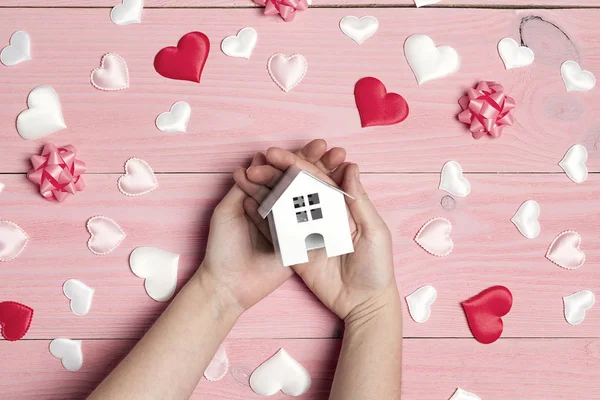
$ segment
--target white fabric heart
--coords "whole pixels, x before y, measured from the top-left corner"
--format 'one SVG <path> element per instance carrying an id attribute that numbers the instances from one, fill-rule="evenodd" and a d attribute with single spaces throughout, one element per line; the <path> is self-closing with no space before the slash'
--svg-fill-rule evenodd
<path id="1" fill-rule="evenodd" d="M 540 212 L 540 205 L 534 200 L 528 200 L 521 204 L 521 205 L 511 220 L 523 236 L 529 239 L 533 239 L 539 236 L 541 229 L 538 219 Z"/>
<path id="2" fill-rule="evenodd" d="M 594 88 L 596 84 L 596 78 L 590 71 L 582 70 L 579 64 L 574 61 L 565 61 L 561 67 L 561 75 L 566 87 L 567 92 L 582 91 L 588 91 Z"/>
<path id="3" fill-rule="evenodd" d="M 90 80 L 93 86 L 97 89 L 107 91 L 115 91 L 127 89 L 129 86 L 129 75 L 128 68 L 124 59 L 117 54 L 113 53 L 106 53 L 101 59 L 101 66 L 92 70 Z"/>
<path id="4" fill-rule="evenodd" d="M 147 293 L 151 298 L 157 301 L 167 301 L 172 297 L 175 291 L 177 282 L 178 264 L 180 255 L 157 248 L 151 247 L 139 247 L 134 249 L 130 256 L 130 266 L 133 273 L 139 277 L 145 279 L 144 285 Z"/>
<path id="5" fill-rule="evenodd" d="M 91 252 L 97 255 L 107 255 L 119 246 L 120 243 L 125 239 L 126 235 L 119 225 L 111 219 L 103 216 L 96 216 L 89 219 L 86 226 L 90 236 L 87 245 Z"/>
<path id="6" fill-rule="evenodd" d="M 483 400 L 479 396 L 471 392 L 469 392 L 460 388 L 457 388 L 457 389 L 453 395 L 449 400 Z"/>
<path id="7" fill-rule="evenodd" d="M 5 186 L 1 181 L 0 184 L 0 193 L 2 193 L 2 192 L 5 187 Z"/>
<path id="8" fill-rule="evenodd" d="M 588 170 L 586 163 L 588 156 L 587 149 L 581 145 L 574 145 L 568 150 L 563 158 L 559 163 L 559 165 L 573 182 L 578 183 L 584 182 L 588 176 Z"/>
<path id="9" fill-rule="evenodd" d="M 24 31 L 16 31 L 11 35 L 8 46 L 4 47 L 0 52 L 0 62 L 6 66 L 14 66 L 24 61 L 31 60 L 30 47 L 30 37 L 28 33 Z"/>
<path id="10" fill-rule="evenodd" d="M 547 258 L 554 263 L 563 268 L 571 270 L 580 268 L 584 265 L 586 257 L 584 252 L 580 248 L 582 238 L 576 231 L 566 231 L 559 234 L 550 245 L 545 258 Z"/>
<path id="11" fill-rule="evenodd" d="M 49 347 L 50 353 L 55 357 L 61 359 L 63 367 L 67 370 L 72 371 L 77 371 L 83 366 L 82 342 L 79 340 L 73 340 L 65 338 L 58 338 L 51 341 Z"/>
<path id="12" fill-rule="evenodd" d="M 405 42 L 404 47 L 405 57 L 415 76 L 419 85 L 429 81 L 445 77 L 451 75 L 459 70 L 461 63 L 461 59 L 456 50 L 448 46 L 436 46 L 434 42 L 429 36 L 422 34 L 412 34 Z"/>
<path id="13" fill-rule="evenodd" d="M 178 101 L 172 105 L 169 111 L 161 113 L 157 118 L 155 124 L 158 129 L 164 132 L 186 132 L 191 115 L 191 107 L 186 101 Z"/>
<path id="14" fill-rule="evenodd" d="M 470 193 L 471 187 L 470 183 L 463 175 L 463 171 L 461 165 L 455 161 L 447 161 L 444 165 L 441 172 L 439 188 L 457 197 L 465 197 Z"/>
<path id="15" fill-rule="evenodd" d="M 513 38 L 503 38 L 498 44 L 498 51 L 504 63 L 506 70 L 531 65 L 534 61 L 534 52 L 529 48 L 525 46 L 520 46 Z"/>
<path id="16" fill-rule="evenodd" d="M 270 396 L 275 394 L 280 391 L 289 396 L 299 396 L 305 393 L 311 387 L 311 379 L 309 374 L 304 367 L 293 358 L 282 348 L 277 353 L 254 370 L 250 377 L 250 386 L 255 393 L 265 396 Z"/>
<path id="17" fill-rule="evenodd" d="M 378 20 L 372 16 L 364 16 L 360 18 L 353 16 L 345 16 L 340 21 L 339 26 L 341 30 L 345 35 L 359 44 L 361 44 L 367 39 L 375 34 L 379 27 Z"/>
<path id="18" fill-rule="evenodd" d="M 307 60 L 303 55 L 297 54 L 286 56 L 282 54 L 274 54 L 269 59 L 267 63 L 267 69 L 273 81 L 285 92 L 292 90 L 304 77 L 307 71 Z"/>
<path id="19" fill-rule="evenodd" d="M 148 163 L 138 158 L 129 158 L 125 164 L 125 174 L 118 179 L 118 187 L 121 193 L 127 196 L 139 196 L 150 192 L 154 190 L 159 186 L 154 172 Z"/>
<path id="20" fill-rule="evenodd" d="M 29 240 L 29 238 L 25 231 L 16 224 L 10 221 L 2 220 L 0 223 L 0 262 L 5 262 L 14 259 L 20 255 L 26 246 Z"/>
<path id="21" fill-rule="evenodd" d="M 258 36 L 257 31 L 251 27 L 244 27 L 235 35 L 226 37 L 221 43 L 221 51 L 228 56 L 236 58 L 244 58 L 249 59 L 256 45 Z"/>
<path id="22" fill-rule="evenodd" d="M 579 325 L 585 320 L 586 311 L 592 308 L 595 302 L 595 297 L 594 293 L 588 290 L 582 290 L 568 296 L 563 297 L 564 309 L 565 318 L 570 325 Z"/>
<path id="23" fill-rule="evenodd" d="M 419 7 L 425 6 L 428 5 L 432 5 L 437 3 L 441 0 L 414 0 L 416 6 Z"/>
<path id="24" fill-rule="evenodd" d="M 437 299 L 437 291 L 433 286 L 427 285 L 429 286 L 423 286 L 419 288 L 411 294 L 406 297 L 409 312 L 413 320 L 418 323 L 424 323 L 430 318 L 431 312 L 431 307 Z"/>
<path id="25" fill-rule="evenodd" d="M 438 257 L 448 256 L 453 250 L 453 242 L 450 237 L 452 226 L 449 220 L 441 217 L 437 217 L 430 220 L 420 229 L 415 238 L 416 243 L 429 253 Z"/>
<path id="26" fill-rule="evenodd" d="M 226 353 L 224 346 L 220 345 L 218 349 L 213 358 L 207 367 L 204 373 L 204 377 L 209 381 L 213 382 L 218 381 L 224 377 L 227 373 L 229 368 L 229 360 Z"/>
<path id="27" fill-rule="evenodd" d="M 58 96 L 54 89 L 48 85 L 41 85 L 33 89 L 29 94 L 27 100 L 28 109 L 21 112 L 17 118 L 17 130 L 21 137 L 28 140 L 37 139 L 51 134 L 66 128 Z"/>
<path id="28" fill-rule="evenodd" d="M 74 279 L 69 279 L 63 283 L 63 293 L 70 301 L 70 307 L 73 313 L 78 316 L 83 316 L 89 313 L 92 303 L 93 296 L 95 290 L 78 280 Z"/>
<path id="29" fill-rule="evenodd" d="M 141 22 L 142 13 L 144 4 L 144 0 L 123 0 L 121 4 L 114 6 L 111 11 L 110 16 L 112 22 L 118 25 L 127 25 Z"/>

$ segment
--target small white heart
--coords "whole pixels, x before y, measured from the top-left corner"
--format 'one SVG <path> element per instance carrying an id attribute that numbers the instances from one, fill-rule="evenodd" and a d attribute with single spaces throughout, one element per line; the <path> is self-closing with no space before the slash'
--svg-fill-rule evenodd
<path id="1" fill-rule="evenodd" d="M 19 256 L 25 248 L 29 240 L 29 236 L 25 232 L 25 231 L 16 224 L 10 221 L 2 220 L 0 223 L 0 262 L 4 262 L 12 260 Z"/>
<path id="2" fill-rule="evenodd" d="M 244 58 L 249 59 L 256 45 L 258 35 L 256 30 L 251 27 L 244 27 L 235 35 L 226 37 L 221 43 L 221 51 L 228 56 L 236 58 Z"/>
<path id="3" fill-rule="evenodd" d="M 216 353 L 204 372 L 204 376 L 208 381 L 213 382 L 221 380 L 227 373 L 229 368 L 229 360 L 227 356 L 226 351 L 223 345 L 220 345 Z"/>
<path id="4" fill-rule="evenodd" d="M 367 39 L 375 34 L 379 27 L 378 20 L 372 16 L 364 16 L 360 18 L 353 16 L 345 16 L 340 21 L 339 25 L 341 30 L 345 35 L 359 44 L 361 44 Z"/>
<path id="5" fill-rule="evenodd" d="M 6 66 L 14 66 L 24 61 L 31 60 L 30 49 L 30 37 L 28 33 L 24 31 L 16 31 L 11 35 L 8 46 L 4 47 L 0 52 L 0 62 Z"/>
<path id="6" fill-rule="evenodd" d="M 587 149 L 581 145 L 573 145 L 567 152 L 563 158 L 559 163 L 559 165 L 573 182 L 578 183 L 584 182 L 588 176 L 588 170 L 586 163 L 588 156 Z"/>
<path id="7" fill-rule="evenodd" d="M 416 243 L 429 253 L 438 257 L 443 257 L 449 255 L 453 249 L 453 242 L 450 237 L 452 226 L 449 220 L 441 217 L 437 217 L 430 220 L 420 229 L 415 238 Z"/>
<path id="8" fill-rule="evenodd" d="M 121 4 L 114 6 L 111 11 L 110 16 L 112 22 L 118 25 L 127 25 L 141 22 L 142 13 L 144 4 L 144 0 L 123 0 Z"/>
<path id="9" fill-rule="evenodd" d="M 582 290 L 568 296 L 563 297 L 564 309 L 565 318 L 570 325 L 579 325 L 585 320 L 586 311 L 592 308 L 595 302 L 595 297 L 594 293 L 588 290 Z"/>
<path id="10" fill-rule="evenodd" d="M 461 59 L 456 50 L 448 46 L 440 46 L 436 47 L 435 43 L 429 36 L 421 34 L 412 34 L 405 42 L 404 47 L 405 57 L 415 76 L 419 85 L 429 81 L 442 78 L 451 75 L 459 70 L 461 63 Z"/>
<path id="11" fill-rule="evenodd" d="M 561 67 L 561 75 L 566 87 L 567 92 L 582 91 L 588 91 L 594 88 L 596 83 L 596 78 L 590 71 L 582 70 L 579 64 L 574 61 L 565 61 Z"/>
<path id="12" fill-rule="evenodd" d="M 156 120 L 156 127 L 163 132 L 186 132 L 191 115 L 191 107 L 186 101 L 178 101 L 171 106 L 170 111 L 159 114 Z"/>
<path id="13" fill-rule="evenodd" d="M 583 266 L 586 260 L 585 253 L 580 249 L 582 238 L 576 231 L 565 231 L 558 235 L 549 246 L 546 256 L 550 261 L 563 268 L 571 270 L 577 269 Z"/>
<path id="14" fill-rule="evenodd" d="M 78 280 L 74 279 L 69 279 L 63 283 L 63 293 L 70 301 L 70 307 L 73 313 L 78 316 L 83 316 L 87 314 L 91 308 L 93 296 L 95 290 Z"/>
<path id="15" fill-rule="evenodd" d="M 282 54 L 274 54 L 269 59 L 267 63 L 267 69 L 273 81 L 285 92 L 292 90 L 304 77 L 307 71 L 307 62 L 305 57 L 299 54 L 295 54 L 290 56 L 286 56 Z"/>
<path id="16" fill-rule="evenodd" d="M 130 256 L 130 266 L 133 273 L 139 277 L 145 279 L 144 285 L 147 293 L 151 298 L 157 301 L 167 301 L 172 297 L 175 291 L 177 282 L 178 264 L 180 255 L 157 248 L 151 247 L 139 247 L 134 249 Z"/>
<path id="17" fill-rule="evenodd" d="M 106 53 L 101 59 L 100 67 L 94 69 L 91 73 L 90 81 L 96 89 L 107 91 L 115 91 L 127 89 L 129 86 L 129 72 L 125 60 L 117 54 L 113 53 Z"/>
<path id="18" fill-rule="evenodd" d="M 81 340 L 73 340 L 65 338 L 58 338 L 51 341 L 49 347 L 50 353 L 55 357 L 61 359 L 63 367 L 67 370 L 72 371 L 76 371 L 80 369 L 83 363 L 82 344 Z"/>
<path id="19" fill-rule="evenodd" d="M 465 197 L 470 193 L 471 187 L 470 183 L 463 175 L 463 171 L 461 165 L 455 161 L 449 161 L 444 164 L 441 173 L 439 188 L 457 197 Z"/>
<path id="20" fill-rule="evenodd" d="M 418 323 L 424 323 L 430 318 L 431 312 L 431 307 L 437 299 L 437 290 L 432 286 L 427 286 L 422 286 L 411 294 L 406 297 L 409 312 L 413 320 Z"/>
<path id="21" fill-rule="evenodd" d="M 460 388 L 457 388 L 457 389 L 453 395 L 449 400 L 481 400 L 481 397 L 471 392 L 469 392 Z"/>
<path id="22" fill-rule="evenodd" d="M 66 128 L 58 96 L 54 89 L 48 85 L 41 85 L 33 89 L 29 94 L 27 100 L 28 109 L 21 112 L 17 118 L 17 130 L 21 137 L 28 140 L 37 139 L 51 134 Z"/>
<path id="23" fill-rule="evenodd" d="M 156 189 L 158 185 L 154 172 L 148 163 L 138 158 L 129 158 L 125 164 L 125 174 L 118 179 L 117 185 L 121 193 L 127 196 L 139 196 L 150 192 Z"/>
<path id="24" fill-rule="evenodd" d="M 504 63 L 506 70 L 531 65 L 534 61 L 534 52 L 529 48 L 525 46 L 520 46 L 513 38 L 503 38 L 498 44 L 498 51 Z"/>
<path id="25" fill-rule="evenodd" d="M 1 181 L 0 184 L 0 193 L 2 193 L 3 189 L 4 191 L 5 186 Z"/>
<path id="26" fill-rule="evenodd" d="M 255 393 L 264 396 L 270 396 L 275 394 L 280 391 L 289 396 L 299 396 L 305 393 L 311 387 L 311 379 L 309 374 L 304 367 L 293 358 L 282 348 L 277 353 L 254 370 L 250 377 L 250 386 Z"/>
<path id="27" fill-rule="evenodd" d="M 533 239 L 538 237 L 541 230 L 538 218 L 540 214 L 540 205 L 534 200 L 528 200 L 521 204 L 521 205 L 511 220 L 522 235 L 529 239 Z"/>
<path id="28" fill-rule="evenodd" d="M 436 4 L 441 0 L 414 0 L 416 6 L 419 7 L 423 7 L 423 6 Z"/>
<path id="29" fill-rule="evenodd" d="M 87 245 L 91 252 L 97 255 L 106 255 L 113 251 L 125 239 L 126 235 L 119 225 L 111 219 L 103 216 L 96 216 L 89 219 L 86 225 L 88 231 L 90 235 Z"/>

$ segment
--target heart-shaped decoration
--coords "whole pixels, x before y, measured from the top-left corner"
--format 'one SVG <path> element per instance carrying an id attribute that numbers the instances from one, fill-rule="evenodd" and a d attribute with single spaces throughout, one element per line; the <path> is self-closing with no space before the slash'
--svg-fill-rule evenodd
<path id="1" fill-rule="evenodd" d="M 129 73 L 126 63 L 122 57 L 114 53 L 107 53 L 102 57 L 100 67 L 94 69 L 91 74 L 90 81 L 95 88 L 106 91 L 115 91 L 127 89 L 129 86 Z"/>
<path id="2" fill-rule="evenodd" d="M 453 242 L 450 237 L 452 226 L 449 220 L 441 217 L 437 217 L 430 220 L 420 229 L 415 238 L 416 243 L 429 253 L 438 257 L 448 256 L 453 250 Z"/>
<path id="3" fill-rule="evenodd" d="M 408 296 L 406 296 L 406 299 L 410 315 L 415 322 L 420 323 L 424 323 L 430 318 L 431 312 L 431 307 L 436 300 L 437 296 L 437 290 L 431 285 L 421 287 Z"/>
<path id="4" fill-rule="evenodd" d="M 20 255 L 26 246 L 29 240 L 28 235 L 19 226 L 12 222 L 8 221 L 0 221 L 0 262 L 5 262 L 14 259 Z"/>
<path id="5" fill-rule="evenodd" d="M 2 336 L 9 341 L 15 341 L 23 338 L 29 329 L 32 321 L 34 310 L 28 306 L 15 302 L 9 301 L 0 302 L 0 324 Z"/>
<path id="6" fill-rule="evenodd" d="M 170 111 L 159 114 L 156 120 L 156 127 L 163 132 L 186 132 L 191 115 L 191 107 L 186 101 L 178 101 L 171 106 Z"/>
<path id="7" fill-rule="evenodd" d="M 244 58 L 249 59 L 256 45 L 258 35 L 256 30 L 251 27 L 245 27 L 238 32 L 237 35 L 225 37 L 221 43 L 221 51 L 228 56 L 236 58 Z"/>
<path id="8" fill-rule="evenodd" d="M 469 392 L 460 388 L 457 388 L 457 389 L 453 395 L 449 400 L 483 400 L 479 396 L 471 392 Z"/>
<path id="9" fill-rule="evenodd" d="M 423 6 L 436 4 L 441 0 L 414 0 L 415 4 L 418 8 Z"/>
<path id="10" fill-rule="evenodd" d="M 506 69 L 509 69 L 527 66 L 532 64 L 534 60 L 534 52 L 529 48 L 525 46 L 520 46 L 513 38 L 503 38 L 498 44 L 498 51 L 504 63 Z"/>
<path id="11" fill-rule="evenodd" d="M 578 183 L 584 182 L 588 176 L 588 170 L 586 163 L 588 156 L 587 149 L 581 145 L 573 145 L 567 152 L 563 158 L 559 163 L 559 165 L 573 182 Z"/>
<path id="12" fill-rule="evenodd" d="M 185 80 L 199 83 L 203 69 L 209 54 L 210 48 L 210 42 L 207 36 L 201 32 L 191 32 L 184 35 L 179 41 L 176 47 L 172 46 L 161 49 L 156 55 L 154 61 L 155 70 L 161 75 L 167 78 L 179 80 Z"/>
<path id="13" fill-rule="evenodd" d="M 448 46 L 436 46 L 434 42 L 429 36 L 421 34 L 414 34 L 407 39 L 404 45 L 405 56 L 416 78 L 419 85 L 429 81 L 445 77 L 451 75 L 459 70 L 461 63 L 461 59 L 456 50 Z"/>
<path id="14" fill-rule="evenodd" d="M 272 357 L 259 366 L 250 376 L 250 386 L 255 393 L 264 396 L 270 396 L 275 394 L 280 391 L 289 396 L 299 396 L 305 393 L 311 387 L 311 379 L 309 374 L 304 367 L 293 358 L 282 348 Z"/>
<path id="15" fill-rule="evenodd" d="M 307 62 L 305 57 L 299 54 L 294 54 L 290 56 L 286 56 L 282 54 L 274 54 L 269 59 L 267 63 L 267 68 L 272 80 L 285 92 L 292 90 L 304 77 L 307 71 Z"/>
<path id="16" fill-rule="evenodd" d="M 560 267 L 571 270 L 577 269 L 583 266 L 586 258 L 584 253 L 580 248 L 582 238 L 576 231 L 566 231 L 559 234 L 550 245 L 546 255 L 548 259 Z"/>
<path id="17" fill-rule="evenodd" d="M 142 13 L 144 4 L 144 0 L 123 0 L 121 4 L 114 6 L 111 11 L 110 16 L 112 22 L 118 25 L 127 25 L 141 22 Z"/>
<path id="18" fill-rule="evenodd" d="M 224 346 L 220 345 L 216 353 L 204 372 L 204 377 L 209 381 L 213 382 L 221 380 L 227 373 L 229 368 L 229 360 L 226 353 Z"/>
<path id="19" fill-rule="evenodd" d="M 28 33 L 24 31 L 16 31 L 11 35 L 8 46 L 4 47 L 0 52 L 0 62 L 6 66 L 14 66 L 24 61 L 31 60 L 30 49 L 30 37 Z"/>
<path id="20" fill-rule="evenodd" d="M 29 94 L 27 100 L 28 109 L 21 112 L 17 118 L 17 130 L 21 137 L 28 140 L 37 139 L 51 134 L 66 128 L 58 96 L 54 89 L 48 85 L 41 85 L 33 89 Z"/>
<path id="21" fill-rule="evenodd" d="M 595 297 L 594 293 L 588 290 L 581 290 L 571 295 L 563 297 L 564 309 L 565 318 L 570 325 L 579 325 L 585 320 L 586 311 L 592 308 L 595 302 Z"/>
<path id="22" fill-rule="evenodd" d="M 167 301 L 172 297 L 175 291 L 177 282 L 178 264 L 180 255 L 157 248 L 151 247 L 138 247 L 130 254 L 130 266 L 133 273 L 139 277 L 145 279 L 144 285 L 147 293 L 151 298 L 157 301 Z"/>
<path id="23" fill-rule="evenodd" d="M 127 196 L 139 196 L 151 192 L 159 186 L 153 170 L 147 162 L 137 158 L 129 158 L 125 164 L 125 174 L 118 179 L 118 187 L 121 193 Z"/>
<path id="24" fill-rule="evenodd" d="M 511 220 L 522 235 L 529 239 L 533 239 L 539 236 L 541 229 L 538 219 L 540 212 L 540 205 L 534 200 L 526 200 L 519 208 Z"/>
<path id="25" fill-rule="evenodd" d="M 582 70 L 579 64 L 574 61 L 565 61 L 561 67 L 561 75 L 566 87 L 567 92 L 582 91 L 588 91 L 594 88 L 596 84 L 596 78 L 590 71 Z"/>
<path id="26" fill-rule="evenodd" d="M 103 216 L 96 216 L 89 219 L 86 225 L 87 229 L 90 234 L 90 238 L 87 243 L 89 250 L 96 255 L 104 255 L 108 254 L 118 247 L 121 242 L 125 239 L 126 235 L 119 225 L 111 219 Z"/>
<path id="27" fill-rule="evenodd" d="M 65 338 L 58 338 L 51 341 L 49 347 L 50 353 L 56 358 L 60 359 L 64 368 L 69 371 L 77 371 L 83 366 L 82 342 L 79 340 L 73 340 Z"/>
<path id="28" fill-rule="evenodd" d="M 83 316 L 87 314 L 91 308 L 94 290 L 79 280 L 73 279 L 68 279 L 63 285 L 63 293 L 70 301 L 70 307 L 73 313 L 78 316 Z"/>
<path id="29" fill-rule="evenodd" d="M 382 125 L 391 125 L 401 122 L 406 119 L 409 113 L 409 108 L 405 99 L 397 93 L 388 93 L 384 84 L 376 78 L 372 77 L 361 78 L 356 84 L 354 92 L 355 100 L 359 113 L 362 127 Z"/>
<path id="30" fill-rule="evenodd" d="M 5 187 L 5 186 L 1 181 L 0 184 L 0 193 L 2 193 L 2 192 Z"/>
<path id="31" fill-rule="evenodd" d="M 348 37 L 360 45 L 367 39 L 375 34 L 379 27 L 378 20 L 372 16 L 364 16 L 360 18 L 353 16 L 346 16 L 341 19 L 339 25 L 342 32 Z"/>
<path id="32" fill-rule="evenodd" d="M 503 323 L 502 319 L 510 310 L 512 306 L 512 294 L 505 286 L 495 286 L 487 289 L 472 298 L 461 303 L 466 315 L 469 327 L 476 340 L 484 344 L 489 344 L 495 342 L 501 335 L 503 331 Z"/>
<path id="33" fill-rule="evenodd" d="M 461 165 L 455 161 L 449 161 L 444 164 L 441 173 L 439 188 L 457 197 L 465 197 L 470 193 L 471 187 L 470 183 L 463 175 L 463 171 Z"/>

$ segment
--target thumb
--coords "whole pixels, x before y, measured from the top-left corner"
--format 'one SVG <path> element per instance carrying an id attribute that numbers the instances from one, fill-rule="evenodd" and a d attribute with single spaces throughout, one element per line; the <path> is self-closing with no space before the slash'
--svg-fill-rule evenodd
<path id="1" fill-rule="evenodd" d="M 342 189 L 347 193 L 351 195 L 354 199 L 347 198 L 348 205 L 351 213 L 357 225 L 366 226 L 380 219 L 380 217 L 370 200 L 360 180 L 360 172 L 357 164 L 350 164 L 344 172 L 344 178 L 342 184 Z"/>

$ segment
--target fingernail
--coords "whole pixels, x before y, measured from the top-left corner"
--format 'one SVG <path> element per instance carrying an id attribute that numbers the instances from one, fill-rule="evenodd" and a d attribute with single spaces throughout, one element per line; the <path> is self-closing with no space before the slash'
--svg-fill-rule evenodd
<path id="1" fill-rule="evenodd" d="M 256 152 L 251 162 L 251 165 L 254 164 L 254 163 L 257 159 L 259 155 L 258 151 L 257 154 Z"/>

